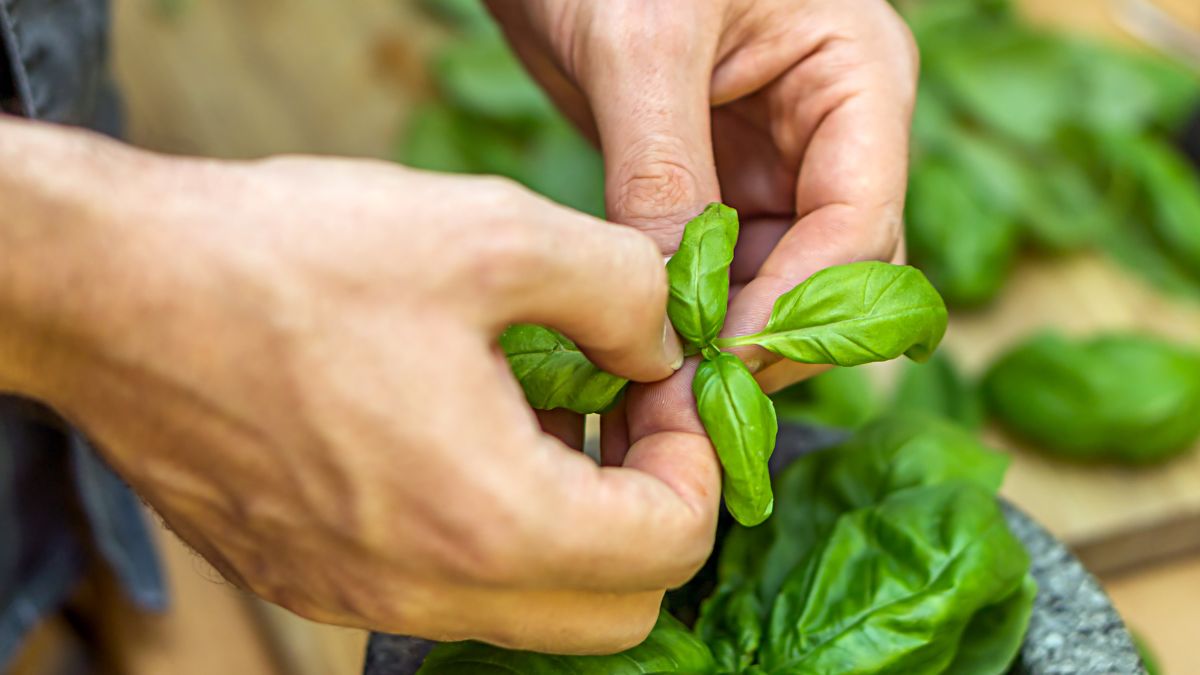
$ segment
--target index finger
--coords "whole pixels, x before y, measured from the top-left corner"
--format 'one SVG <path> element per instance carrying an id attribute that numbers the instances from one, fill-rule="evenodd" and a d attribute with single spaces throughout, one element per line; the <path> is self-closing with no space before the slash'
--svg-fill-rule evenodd
<path id="1" fill-rule="evenodd" d="M 541 552 L 539 566 L 526 571 L 523 583 L 538 586 L 552 582 L 570 588 L 615 592 L 631 592 L 675 587 L 690 579 L 712 552 L 721 488 L 721 471 L 713 448 L 700 423 L 687 383 L 695 370 L 691 362 L 679 373 L 662 383 L 635 386 L 628 409 L 631 444 L 620 466 L 599 467 L 584 455 L 570 452 L 555 440 L 547 438 L 535 455 L 525 454 L 536 468 L 530 476 L 540 504 L 536 528 L 528 533 L 530 545 Z"/>
<path id="2" fill-rule="evenodd" d="M 871 51 L 883 51 L 877 56 L 859 54 L 843 58 L 865 63 L 852 72 L 842 74 L 838 86 L 851 93 L 830 99 L 828 108 L 797 102 L 794 123 L 797 127 L 813 126 L 802 149 L 796 187 L 796 221 L 765 259 L 756 276 L 733 300 L 725 327 L 725 336 L 757 333 L 766 324 L 776 299 L 816 272 L 830 266 L 871 259 L 892 260 L 902 237 L 904 199 L 906 194 L 910 120 L 915 93 L 915 74 L 907 74 L 892 53 L 875 44 Z M 779 360 L 777 356 L 755 347 L 738 352 L 756 372 Z M 783 81 L 777 96 L 785 98 L 812 91 L 808 83 Z M 835 44 L 830 49 L 866 50 L 868 46 Z M 786 77 L 801 79 L 810 74 L 799 68 Z"/>

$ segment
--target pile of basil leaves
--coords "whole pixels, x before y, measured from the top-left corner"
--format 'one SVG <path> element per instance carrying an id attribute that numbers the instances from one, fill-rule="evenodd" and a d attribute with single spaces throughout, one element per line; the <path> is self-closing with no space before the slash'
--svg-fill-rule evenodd
<path id="1" fill-rule="evenodd" d="M 745 673 L 750 674 L 839 673 L 936 673 L 997 674 L 1007 672 L 1022 643 L 1036 593 L 1026 552 L 1008 530 L 995 496 L 1006 468 L 1007 458 L 980 445 L 973 434 L 947 422 L 914 413 L 881 418 L 838 447 L 799 459 L 775 479 L 775 513 L 762 525 L 751 528 L 735 525 L 721 542 L 715 591 L 704 600 L 692 630 L 665 611 L 648 639 L 633 649 L 611 656 L 561 656 L 507 650 L 476 642 L 450 643 L 436 646 L 419 672 L 423 675 L 506 673 L 539 674 Z"/>
<path id="2" fill-rule="evenodd" d="M 949 303 L 963 307 L 990 302 L 1002 287 L 1017 254 L 1023 248 L 1050 255 L 1087 249 L 1101 250 L 1168 292 L 1200 299 L 1200 176 L 1173 143 L 1189 116 L 1200 107 L 1200 82 L 1194 72 L 1166 59 L 1031 27 L 1018 19 L 1009 0 L 919 0 L 897 2 L 914 32 L 922 51 L 922 78 L 914 125 L 907 229 L 910 257 L 930 278 Z"/>

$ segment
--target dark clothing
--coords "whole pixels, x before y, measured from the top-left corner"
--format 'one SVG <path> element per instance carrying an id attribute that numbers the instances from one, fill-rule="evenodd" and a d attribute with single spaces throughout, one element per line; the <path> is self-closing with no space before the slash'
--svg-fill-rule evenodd
<path id="1" fill-rule="evenodd" d="M 94 553 L 100 555 L 135 603 L 147 609 L 164 609 L 166 598 L 162 577 L 138 500 L 102 462 L 84 438 L 44 406 L 0 394 L 0 671 L 12 659 L 24 635 L 46 614 L 55 612 L 67 599 Z M 5 112 L 57 123 L 85 126 L 114 135 L 118 130 L 118 108 L 107 78 L 106 59 L 107 0 L 0 0 L 0 106 Z"/>

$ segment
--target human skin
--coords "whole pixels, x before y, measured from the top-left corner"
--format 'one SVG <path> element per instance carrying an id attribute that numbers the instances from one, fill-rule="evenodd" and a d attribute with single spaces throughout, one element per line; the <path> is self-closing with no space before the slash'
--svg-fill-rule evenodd
<path id="1" fill-rule="evenodd" d="M 743 221 L 726 335 L 752 333 L 763 325 L 777 296 L 822 267 L 862 259 L 899 259 L 908 129 L 916 71 L 916 52 L 902 23 L 882 0 L 523 0 L 491 2 L 518 52 L 568 115 L 598 142 L 606 158 L 608 216 L 648 236 L 556 207 L 504 181 L 437 176 L 370 162 L 295 158 L 239 163 L 164 158 L 125 148 L 83 133 L 0 119 L 0 389 L 46 401 L 95 438 L 106 457 L 180 535 L 235 583 L 316 620 L 442 639 L 479 638 L 505 646 L 577 653 L 614 651 L 640 641 L 654 623 L 663 590 L 689 578 L 711 550 L 720 488 L 719 467 L 694 410 L 690 386 L 694 362 L 671 376 L 680 349 L 673 335 L 663 341 L 665 286 L 660 254 L 675 251 L 685 222 L 713 200 L 737 207 Z M 603 368 L 643 382 L 604 423 L 604 469 L 568 448 L 582 438 L 578 418 L 544 414 L 540 431 L 494 343 L 503 326 L 517 321 L 549 324 L 571 335 Z M 769 389 L 810 374 L 749 348 L 739 352 Z"/>
<path id="2" fill-rule="evenodd" d="M 163 157 L 129 148 L 85 132 L 0 118 L 0 390 L 45 402 L 90 436 L 110 463 L 183 539 L 239 586 L 317 621 L 444 639 L 477 638 L 512 647 L 584 653 L 616 650 L 639 642 L 654 622 L 663 591 L 690 578 L 711 550 L 720 486 L 719 469 L 702 435 L 664 432 L 635 445 L 621 468 L 604 468 L 540 430 L 495 340 L 513 322 L 534 322 L 562 329 L 608 370 L 648 382 L 668 377 L 683 359 L 675 333 L 665 330 L 666 278 L 657 246 L 641 233 L 559 207 L 502 179 L 437 175 L 377 162 L 294 157 L 239 163 Z"/>
<path id="3" fill-rule="evenodd" d="M 605 160 L 607 217 L 650 234 L 666 255 L 676 251 L 685 223 L 711 201 L 723 201 L 739 211 L 742 229 L 732 268 L 732 298 L 723 336 L 750 335 L 764 327 L 776 299 L 821 268 L 862 260 L 903 261 L 902 218 L 907 179 L 908 139 L 918 71 L 917 50 L 907 27 L 886 0 L 522 0 L 489 0 L 488 4 L 528 68 L 571 120 L 600 146 Z M 616 466 L 637 440 L 662 431 L 701 433 L 690 386 L 694 363 L 664 383 L 632 387 L 625 402 L 603 421 L 603 461 Z M 790 363 L 755 346 L 736 350 L 769 392 L 818 372 L 813 367 Z M 546 423 L 564 438 L 579 438 L 580 421 L 558 418 Z"/>

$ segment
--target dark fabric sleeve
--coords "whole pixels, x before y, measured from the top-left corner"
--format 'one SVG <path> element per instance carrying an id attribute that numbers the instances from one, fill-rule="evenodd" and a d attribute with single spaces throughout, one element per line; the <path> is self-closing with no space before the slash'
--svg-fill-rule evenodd
<path id="1" fill-rule="evenodd" d="M 8 6 L 8 0 L 0 0 L 0 64 L 0 111 L 25 116 L 32 116 L 31 101 L 28 78 L 19 56 L 14 20 Z"/>
<path id="2" fill-rule="evenodd" d="M 0 27 L 19 114 L 32 118 L 64 124 L 93 127 L 99 111 L 111 100 L 107 69 L 107 0 L 0 0 Z"/>
<path id="3" fill-rule="evenodd" d="M 0 393 L 0 671 L 4 670 L 28 631 L 45 615 L 57 611 L 76 585 L 84 569 L 98 554 L 122 585 L 130 599 L 147 610 L 162 610 L 166 605 L 165 583 L 140 503 L 81 435 L 44 406 Z M 0 102 L 5 112 L 50 122 L 87 127 L 113 135 L 119 131 L 116 97 L 108 79 L 105 55 L 107 0 L 0 0 Z"/>

